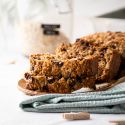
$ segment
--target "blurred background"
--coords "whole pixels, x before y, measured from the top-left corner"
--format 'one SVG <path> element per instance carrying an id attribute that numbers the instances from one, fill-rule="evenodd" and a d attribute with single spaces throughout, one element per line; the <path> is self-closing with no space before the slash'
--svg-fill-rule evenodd
<path id="1" fill-rule="evenodd" d="M 1 59 L 0 64 L 4 65 L 7 64 L 14 64 L 16 63 L 20 64 L 24 63 L 28 56 L 33 53 L 54 53 L 55 48 L 62 42 L 74 42 L 76 38 L 82 37 L 82 36 L 90 34 L 97 32 L 110 31 L 125 31 L 125 0 L 0 0 L 0 53 Z"/>

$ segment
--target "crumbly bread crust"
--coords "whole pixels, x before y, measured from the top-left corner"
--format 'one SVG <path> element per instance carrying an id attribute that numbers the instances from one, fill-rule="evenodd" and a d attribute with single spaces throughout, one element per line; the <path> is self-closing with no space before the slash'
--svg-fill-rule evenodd
<path id="1" fill-rule="evenodd" d="M 97 33 L 90 35 L 80 38 L 80 39 L 90 41 L 92 43 L 97 44 L 95 45 L 100 47 L 103 46 L 111 48 L 109 49 L 117 50 L 121 55 L 121 56 L 125 58 L 125 32 L 100 32 L 102 33 Z"/>
<path id="2" fill-rule="evenodd" d="M 84 87 L 88 87 L 92 89 L 95 89 L 95 84 L 96 76 L 98 69 L 98 58 L 94 56 L 87 56 L 83 58 L 79 58 L 63 59 L 58 58 L 54 55 L 42 54 L 37 54 L 35 55 L 31 55 L 30 58 L 30 72 L 25 74 L 24 76 L 27 83 L 26 88 L 32 90 L 37 90 L 45 92 L 51 92 L 58 93 L 56 92 L 63 93 L 69 93 L 80 88 Z"/>

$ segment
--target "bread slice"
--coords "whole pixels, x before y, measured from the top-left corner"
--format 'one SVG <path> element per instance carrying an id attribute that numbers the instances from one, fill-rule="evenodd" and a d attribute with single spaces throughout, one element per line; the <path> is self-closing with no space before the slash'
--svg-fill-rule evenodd
<path id="1" fill-rule="evenodd" d="M 97 74 L 98 60 L 97 56 L 88 56 L 80 58 L 76 57 L 77 58 L 66 59 L 62 59 L 58 58 L 54 55 L 42 54 L 35 54 L 30 56 L 30 70 L 33 74 L 34 75 L 45 75 L 47 77 L 51 77 L 51 76 L 60 78 L 61 77 L 67 78 L 71 77 L 72 78 L 77 78 L 75 77 L 83 75 L 88 76 L 92 76 L 96 74 Z"/>
<path id="2" fill-rule="evenodd" d="M 62 77 L 60 79 L 56 78 L 58 79 L 51 77 L 47 78 L 44 76 L 33 76 L 33 75 L 29 73 L 25 73 L 25 78 L 26 84 L 25 89 L 30 90 L 31 90 L 39 92 L 54 93 L 70 93 L 83 87 L 88 88 L 92 89 L 90 90 L 94 90 L 96 89 L 95 86 L 95 82 L 96 78 L 94 76 L 79 78 L 70 78 L 64 79 L 66 78 Z"/>
<path id="3" fill-rule="evenodd" d="M 25 73 L 24 76 L 27 83 L 26 88 L 26 89 L 44 91 L 42 92 L 68 93 L 74 91 L 83 87 L 87 87 L 93 89 L 95 89 L 95 84 L 96 76 L 98 69 L 98 58 L 94 56 L 87 56 L 83 58 L 79 58 L 63 59 L 58 58 L 54 55 L 42 54 L 35 54 L 30 56 L 30 71 L 29 73 Z"/>

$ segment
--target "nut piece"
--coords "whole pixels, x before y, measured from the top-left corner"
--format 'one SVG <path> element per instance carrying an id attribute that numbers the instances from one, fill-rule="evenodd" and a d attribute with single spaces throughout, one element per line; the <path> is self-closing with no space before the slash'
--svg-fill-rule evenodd
<path id="1" fill-rule="evenodd" d="M 63 114 L 63 118 L 67 120 L 89 120 L 90 118 L 90 114 L 85 112 L 81 112 L 77 113 L 72 112 L 70 113 L 65 113 Z"/>

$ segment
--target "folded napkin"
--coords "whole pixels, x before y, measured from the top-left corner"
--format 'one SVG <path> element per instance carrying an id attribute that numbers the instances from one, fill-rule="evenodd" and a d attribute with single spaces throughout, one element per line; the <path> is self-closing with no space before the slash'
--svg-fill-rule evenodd
<path id="1" fill-rule="evenodd" d="M 26 100 L 21 102 L 19 106 L 22 109 L 25 111 L 32 112 L 65 112 L 81 112 L 81 111 L 93 113 L 125 113 L 125 83 L 122 83 L 106 91 L 96 92 L 87 92 L 67 94 L 48 94 L 31 97 L 28 97 L 30 98 Z"/>

